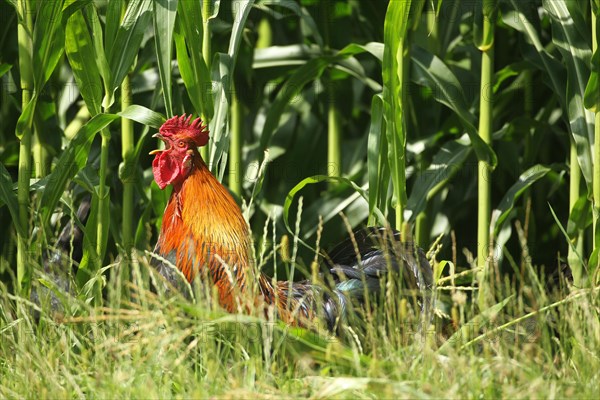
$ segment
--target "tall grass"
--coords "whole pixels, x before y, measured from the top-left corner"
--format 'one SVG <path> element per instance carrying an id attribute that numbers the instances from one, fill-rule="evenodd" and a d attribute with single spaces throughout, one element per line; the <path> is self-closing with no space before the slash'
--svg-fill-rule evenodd
<path id="1" fill-rule="evenodd" d="M 598 1 L 384 1 L 363 2 L 257 1 L 50 1 L 8 0 L 0 5 L 9 22 L 0 29 L 0 77 L 2 84 L 0 139 L 0 320 L 0 367 L 1 397 L 32 396 L 179 396 L 269 393 L 279 395 L 425 397 L 591 396 L 598 391 L 598 328 L 600 148 L 598 113 Z M 436 325 L 424 342 L 412 341 L 410 324 L 416 322 L 415 310 L 391 294 L 366 319 L 371 325 L 347 332 L 341 342 L 326 335 L 296 330 L 262 318 L 225 315 L 198 298 L 196 303 L 154 296 L 136 271 L 151 275 L 144 252 L 152 249 L 168 196 L 152 182 L 149 135 L 168 118 L 185 112 L 200 116 L 210 125 L 211 141 L 202 153 L 212 170 L 249 206 L 246 213 L 253 231 L 272 233 L 275 242 L 285 233 L 294 235 L 294 257 L 280 260 L 264 238 L 259 240 L 271 262 L 265 271 L 285 276 L 288 269 L 311 272 L 315 255 L 308 247 L 328 247 L 362 224 L 394 226 L 430 252 L 438 280 Z M 53 314 L 48 305 L 37 306 L 41 320 L 15 310 L 28 308 L 29 287 L 53 286 L 51 276 L 45 275 L 42 252 L 53 247 L 58 230 L 86 194 L 92 198 L 91 214 L 84 228 L 83 258 L 76 271 L 73 297 L 66 300 L 63 318 Z M 569 266 L 575 281 L 547 279 Z M 257 338 L 244 336 L 250 323 L 258 329 Z M 563 285 L 558 294 L 547 288 L 549 280 Z M 299 194 L 305 207 L 298 212 Z"/>

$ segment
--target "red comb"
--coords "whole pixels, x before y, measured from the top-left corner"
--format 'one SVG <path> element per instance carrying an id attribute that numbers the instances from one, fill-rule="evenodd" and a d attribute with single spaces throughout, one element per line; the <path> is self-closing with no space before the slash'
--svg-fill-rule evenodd
<path id="1" fill-rule="evenodd" d="M 209 132 L 200 117 L 192 121 L 192 115 L 187 116 L 184 114 L 181 116 L 175 116 L 169 119 L 160 127 L 159 132 L 162 136 L 169 138 L 175 136 L 182 139 L 191 139 L 199 147 L 207 144 L 209 137 Z"/>

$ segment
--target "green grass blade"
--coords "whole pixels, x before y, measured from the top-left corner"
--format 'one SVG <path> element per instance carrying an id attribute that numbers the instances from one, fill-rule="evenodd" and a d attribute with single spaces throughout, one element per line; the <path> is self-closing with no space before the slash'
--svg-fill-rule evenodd
<path id="1" fill-rule="evenodd" d="M 290 190 L 286 196 L 283 208 L 283 221 L 288 231 L 292 234 L 294 234 L 294 229 L 293 231 L 289 224 L 289 212 L 295 197 L 298 192 L 308 185 L 326 182 L 333 182 L 346 184 L 353 188 L 355 192 L 367 202 L 369 201 L 368 193 L 354 182 L 346 178 L 340 177 L 335 177 L 324 175 L 316 175 L 304 179 L 297 184 Z M 381 221 L 385 221 L 385 218 L 376 207 L 374 211 L 376 215 Z M 300 239 L 299 239 L 308 249 L 314 249 Z"/>
<path id="2" fill-rule="evenodd" d="M 173 33 L 177 10 L 178 0 L 166 0 L 164 1 L 154 1 L 154 6 L 153 19 L 154 25 L 157 62 L 167 117 L 173 117 L 172 100 L 172 79 L 171 66 L 173 37 Z"/>
<path id="3" fill-rule="evenodd" d="M 493 321 L 497 314 L 512 300 L 515 295 L 513 294 L 500 302 L 487 308 L 466 323 L 440 346 L 438 353 L 443 354 L 447 354 L 447 351 L 452 347 L 460 346 L 460 349 L 476 337 L 479 328 L 483 327 L 491 321 Z"/>

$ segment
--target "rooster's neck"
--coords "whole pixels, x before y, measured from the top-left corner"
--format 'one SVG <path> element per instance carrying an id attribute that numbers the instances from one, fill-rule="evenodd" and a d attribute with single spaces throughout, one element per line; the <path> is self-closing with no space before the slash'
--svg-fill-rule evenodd
<path id="1" fill-rule="evenodd" d="M 236 309 L 233 294 L 233 286 L 237 285 L 243 288 L 246 283 L 251 262 L 251 248 L 249 231 L 240 209 L 228 191 L 211 173 L 204 162 L 199 157 L 186 179 L 179 185 L 175 186 L 165 211 L 157 248 L 158 252 L 166 258 L 172 260 L 190 283 L 199 273 L 203 279 L 209 279 L 218 287 L 220 304 L 231 312 Z"/>

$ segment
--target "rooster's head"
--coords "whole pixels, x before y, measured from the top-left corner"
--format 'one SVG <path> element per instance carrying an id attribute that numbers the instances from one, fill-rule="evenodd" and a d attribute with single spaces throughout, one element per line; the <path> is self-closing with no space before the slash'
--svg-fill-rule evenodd
<path id="1" fill-rule="evenodd" d="M 165 150 L 155 150 L 149 153 L 157 155 L 153 161 L 153 172 L 155 180 L 160 188 L 163 189 L 169 184 L 180 183 L 187 177 L 193 166 L 194 157 L 200 157 L 196 148 L 207 144 L 209 136 L 208 131 L 202 120 L 198 118 L 192 121 L 192 116 L 186 116 L 185 114 L 181 116 L 175 116 L 167 120 L 160 128 L 158 133 L 153 136 L 165 141 Z"/>

